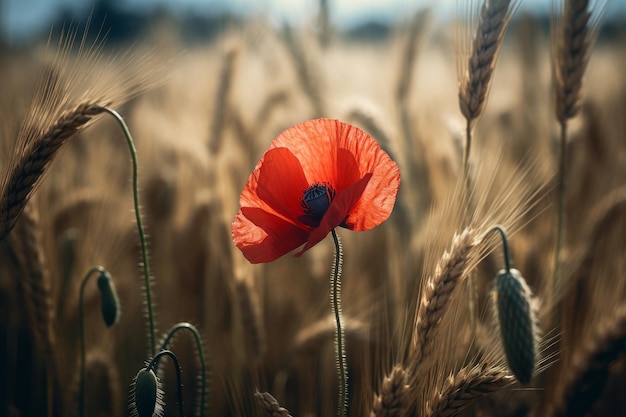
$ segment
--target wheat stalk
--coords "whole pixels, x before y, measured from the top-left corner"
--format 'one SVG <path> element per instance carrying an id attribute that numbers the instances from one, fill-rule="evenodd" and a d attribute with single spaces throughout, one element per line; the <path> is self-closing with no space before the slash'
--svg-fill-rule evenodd
<path id="1" fill-rule="evenodd" d="M 589 225 L 590 223 L 589 231 L 583 240 L 584 246 L 573 258 L 578 262 L 576 266 L 573 281 L 576 282 L 589 276 L 591 271 L 595 248 L 594 243 L 600 241 L 605 236 L 613 231 L 614 225 L 618 222 L 620 218 L 626 218 L 626 187 L 620 187 L 610 193 L 599 202 L 594 208 L 590 215 Z"/>
<path id="2" fill-rule="evenodd" d="M 27 204 L 20 219 L 16 224 L 16 228 L 9 238 L 16 249 L 16 255 L 20 262 L 23 276 L 19 281 L 23 291 L 27 319 L 30 323 L 29 327 L 32 331 L 36 343 L 45 360 L 48 396 L 48 412 L 52 411 L 55 386 L 58 378 L 57 371 L 57 356 L 55 351 L 56 339 L 54 324 L 55 317 L 51 289 L 50 275 L 47 269 L 39 221 L 39 214 L 33 203 Z"/>
<path id="3" fill-rule="evenodd" d="M 243 340 L 246 353 L 246 357 L 254 361 L 260 359 L 266 350 L 266 344 L 262 321 L 260 315 L 258 300 L 252 292 L 252 289 L 246 280 L 237 280 L 235 284 L 243 328 Z"/>
<path id="4" fill-rule="evenodd" d="M 313 108 L 313 118 L 322 117 L 325 113 L 325 105 L 321 93 L 320 82 L 315 73 L 315 69 L 308 60 L 304 52 L 304 48 L 301 42 L 299 42 L 291 27 L 285 26 L 283 33 L 283 38 L 287 47 L 292 63 L 296 71 L 298 77 L 298 81 L 303 91 L 309 99 Z"/>
<path id="5" fill-rule="evenodd" d="M 380 394 L 376 395 L 373 401 L 372 409 L 370 413 L 370 417 L 398 417 L 404 414 L 408 407 L 408 401 L 407 394 L 409 390 L 408 381 L 408 377 L 405 369 L 400 365 L 396 365 L 392 370 L 390 374 L 384 378 L 381 388 Z"/>
<path id="6" fill-rule="evenodd" d="M 411 362 L 412 370 L 417 370 L 432 347 L 435 332 L 445 313 L 454 291 L 461 280 L 467 276 L 469 264 L 478 243 L 476 232 L 470 228 L 465 228 L 461 233 L 454 236 L 450 250 L 445 252 L 438 263 L 434 275 L 427 280 L 426 287 L 422 296 L 416 319 L 412 343 Z"/>
<path id="7" fill-rule="evenodd" d="M 599 13 L 592 19 L 589 0 L 565 0 L 562 20 L 558 25 L 553 22 L 553 52 L 552 67 L 555 96 L 555 112 L 560 125 L 560 138 L 558 150 L 558 174 L 556 196 L 557 200 L 555 253 L 552 280 L 552 293 L 556 292 L 555 288 L 559 285 L 560 273 L 560 257 L 565 238 L 567 159 L 567 121 L 576 115 L 580 106 L 580 93 L 582 85 L 582 79 L 587 66 L 590 51 L 594 42 L 602 16 L 605 10 L 606 1 L 601 2 Z"/>
<path id="8" fill-rule="evenodd" d="M 428 207 L 425 203 L 433 193 L 432 187 L 428 173 L 428 165 L 424 163 L 416 163 L 412 155 L 425 155 L 427 151 L 425 144 L 420 138 L 416 138 L 408 101 L 410 93 L 414 93 L 413 89 L 415 68 L 420 45 L 423 41 L 429 25 L 431 15 L 431 11 L 426 8 L 417 12 L 412 18 L 407 29 L 406 40 L 403 49 L 399 66 L 400 72 L 396 83 L 395 99 L 402 136 L 402 151 L 400 165 L 406 172 L 404 179 L 410 186 L 404 188 L 401 193 L 409 193 L 412 203 L 418 207 L 417 213 L 427 211 Z"/>
<path id="9" fill-rule="evenodd" d="M 433 398 L 426 403 L 426 411 L 425 416 L 430 417 L 448 417 L 455 416 L 475 401 L 504 388 L 513 383 L 513 378 L 502 369 L 498 367 L 488 368 L 484 365 L 479 366 L 469 367 L 462 368 L 457 374 L 448 378 L 440 389 L 435 392 Z"/>
<path id="10" fill-rule="evenodd" d="M 229 98 L 232 87 L 236 64 L 239 51 L 234 47 L 230 47 L 224 54 L 222 67 L 219 78 L 219 83 L 214 103 L 212 122 L 212 126 L 209 141 L 209 150 L 214 154 L 220 151 L 223 141 L 223 134 L 224 120 L 228 118 L 229 105 Z"/>
<path id="11" fill-rule="evenodd" d="M 42 132 L 22 151 L 16 152 L 8 171 L 2 180 L 0 198 L 0 240 L 4 239 L 15 225 L 17 221 L 33 192 L 39 183 L 46 169 L 60 148 L 72 137 L 85 127 L 96 116 L 103 112 L 101 105 L 95 101 L 85 101 L 62 113 L 58 118 L 49 128 Z"/>
<path id="12" fill-rule="evenodd" d="M 552 410 L 545 415 L 557 417 L 565 416 L 576 417 L 585 415 L 599 398 L 607 381 L 609 374 L 609 365 L 623 355 L 626 351 L 626 308 L 622 307 L 611 319 L 604 323 L 592 337 L 588 338 L 581 349 L 574 357 L 573 363 L 566 368 L 565 380 L 562 397 L 556 400 Z"/>

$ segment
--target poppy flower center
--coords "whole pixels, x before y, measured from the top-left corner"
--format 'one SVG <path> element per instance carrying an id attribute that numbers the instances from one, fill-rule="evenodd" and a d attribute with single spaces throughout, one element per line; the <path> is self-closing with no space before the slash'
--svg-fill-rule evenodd
<path id="1" fill-rule="evenodd" d="M 308 188 L 303 194 L 301 204 L 304 209 L 306 217 L 310 217 L 319 222 L 327 210 L 335 195 L 335 189 L 328 183 L 321 184 L 319 183 L 315 183 Z"/>

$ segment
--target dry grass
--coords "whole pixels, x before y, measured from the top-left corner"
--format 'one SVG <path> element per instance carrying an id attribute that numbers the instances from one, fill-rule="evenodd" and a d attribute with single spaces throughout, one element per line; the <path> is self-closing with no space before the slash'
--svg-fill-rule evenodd
<path id="1" fill-rule="evenodd" d="M 516 2 L 493 3 L 476 14 L 478 29 L 464 31 L 467 56 L 455 51 L 454 28 L 429 23 L 429 12 L 418 13 L 387 38 L 375 41 L 353 41 L 333 32 L 324 45 L 307 28 L 278 29 L 255 19 L 207 44 L 190 46 L 174 60 L 149 58 L 137 47 L 109 58 L 101 46 L 70 48 L 76 34 L 65 35 L 53 58 L 41 58 L 38 48 L 18 54 L 1 51 L 0 144 L 0 341 L 0 415 L 75 415 L 78 362 L 78 290 L 81 278 L 92 265 L 104 265 L 113 277 L 123 312 L 117 325 L 109 330 L 101 320 L 98 288 L 89 285 L 85 292 L 88 415 L 125 416 L 129 385 L 147 358 L 138 243 L 133 214 L 128 155 L 116 124 L 100 115 L 100 105 L 112 105 L 126 118 L 135 139 L 140 163 L 140 198 L 149 239 L 159 333 L 180 321 L 193 322 L 202 333 L 211 377 L 205 415 L 329 416 L 336 411 L 338 393 L 333 341 L 335 330 L 328 303 L 328 278 L 334 250 L 329 238 L 298 259 L 288 255 L 270 264 L 250 265 L 232 245 L 230 229 L 242 187 L 266 146 L 281 130 L 297 122 L 319 116 L 345 119 L 371 132 L 400 164 L 403 184 L 392 217 L 378 228 L 358 234 L 339 229 L 343 244 L 342 306 L 349 377 L 349 416 L 562 415 L 583 399 L 591 415 L 624 415 L 623 317 L 614 315 L 626 304 L 625 210 L 626 164 L 626 78 L 623 74 L 624 42 L 600 40 L 593 55 L 585 50 L 580 61 L 557 59 L 575 68 L 554 81 L 569 86 L 556 117 L 550 88 L 555 68 L 537 22 L 512 20 L 507 42 L 502 35 Z M 518 386 L 506 363 L 490 294 L 503 263 L 497 237 L 484 235 L 497 223 L 508 231 L 513 267 L 521 271 L 536 299 L 544 337 L 537 345 L 539 360 L 528 386 Z M 558 160 L 555 143 L 559 113 L 568 119 L 565 233 L 559 281 L 551 280 L 555 247 L 554 189 Z M 198 415 L 199 367 L 193 338 L 181 337 L 172 346 L 182 365 L 186 415 Z M 175 380 L 168 363 L 162 374 L 166 415 L 177 415 Z M 468 125 L 480 116 L 480 123 L 471 123 L 473 141 L 471 182 L 463 177 L 463 147 Z M 470 275 L 476 296 L 472 317 L 468 296 Z M 589 395 L 585 380 L 601 381 Z M 163 36 L 150 39 L 155 49 L 172 47 L 158 43 Z M 466 68 L 457 84 L 456 61 Z M 587 89 L 576 87 L 583 68 Z M 156 66 L 169 72 L 147 71 Z"/>

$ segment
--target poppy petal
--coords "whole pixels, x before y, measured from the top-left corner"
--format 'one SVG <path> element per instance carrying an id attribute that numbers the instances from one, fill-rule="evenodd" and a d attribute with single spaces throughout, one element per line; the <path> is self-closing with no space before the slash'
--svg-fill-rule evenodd
<path id="1" fill-rule="evenodd" d="M 388 219 L 393 209 L 400 184 L 400 173 L 397 165 L 386 155 L 379 157 L 380 163 L 372 172 L 372 178 L 358 201 L 351 210 L 346 222 L 352 226 L 350 230 L 360 231 L 369 230 L 377 226 Z"/>
<path id="2" fill-rule="evenodd" d="M 293 154 L 287 148 L 275 148 L 265 153 L 250 176 L 240 196 L 240 207 L 256 207 L 273 214 L 297 225 L 297 217 L 303 214 L 303 209 L 300 204 L 300 200 L 304 191 L 308 186 L 301 166 Z"/>
<path id="3" fill-rule="evenodd" d="M 300 256 L 306 251 L 324 239 L 332 229 L 342 224 L 352 209 L 363 193 L 372 177 L 372 174 L 366 174 L 364 177 L 351 186 L 336 195 L 321 221 L 319 226 L 310 232 L 310 234 L 303 249 L 295 255 Z"/>
<path id="4" fill-rule="evenodd" d="M 351 225 L 351 229 L 357 231 L 369 230 L 385 221 L 389 216 L 394 206 L 400 183 L 400 172 L 397 165 L 379 145 L 374 138 L 356 127 L 347 124 L 338 140 L 340 146 L 356 157 L 361 173 L 372 173 L 372 177 L 357 203 L 352 208 L 346 222 Z"/>
<path id="5" fill-rule="evenodd" d="M 289 128 L 281 133 L 271 144 L 269 148 L 276 148 L 285 147 L 289 149 L 301 164 L 304 173 L 309 184 L 330 182 L 339 191 L 357 182 L 366 171 L 360 171 L 357 160 L 358 156 L 341 146 L 338 139 L 345 135 L 344 131 L 349 125 L 332 119 L 317 119 L 303 122 Z"/>
<path id="6" fill-rule="evenodd" d="M 308 232 L 277 216 L 258 208 L 242 207 L 235 217 L 232 227 L 232 238 L 234 243 L 251 263 L 258 263 L 271 262 L 305 243 L 308 237 Z"/>
<path id="7" fill-rule="evenodd" d="M 304 174 L 301 164 L 291 151 L 286 148 L 276 148 L 268 150 L 263 158 L 263 162 L 259 168 L 259 173 L 256 191 L 257 195 L 271 207 L 279 213 L 294 221 L 303 214 L 303 209 L 300 203 L 303 194 L 309 185 Z"/>

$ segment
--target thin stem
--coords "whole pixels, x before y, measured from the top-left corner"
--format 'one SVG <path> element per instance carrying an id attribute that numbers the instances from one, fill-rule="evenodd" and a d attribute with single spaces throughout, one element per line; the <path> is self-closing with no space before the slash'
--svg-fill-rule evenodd
<path id="1" fill-rule="evenodd" d="M 206 364 L 202 340 L 198 329 L 190 323 L 186 322 L 176 323 L 168 332 L 165 339 L 161 344 L 160 351 L 166 350 L 171 340 L 177 331 L 182 330 L 187 330 L 191 332 L 194 337 L 200 360 L 201 368 L 201 400 L 199 413 L 200 417 L 204 415 L 205 406 L 206 386 Z"/>
<path id="2" fill-rule="evenodd" d="M 151 293 L 150 271 L 146 236 L 144 231 L 140 209 L 139 201 L 138 180 L 138 166 L 137 153 L 132 136 L 123 118 L 114 110 L 104 106 L 103 109 L 117 120 L 124 133 L 131 156 L 132 160 L 134 209 L 136 218 L 137 227 L 141 245 L 142 259 L 144 272 L 146 303 L 149 323 L 150 351 L 151 356 L 155 356 L 156 350 L 155 325 Z"/>
<path id="3" fill-rule="evenodd" d="M 178 409 L 180 417 L 184 417 L 183 401 L 182 390 L 181 369 L 178 360 L 176 356 L 172 351 L 168 350 L 163 350 L 156 354 L 146 369 L 156 371 L 156 367 L 163 356 L 168 356 L 172 359 L 175 369 L 177 381 Z"/>
<path id="4" fill-rule="evenodd" d="M 339 381 L 339 399 L 337 413 L 337 417 L 344 417 L 347 415 L 348 389 L 348 382 L 345 345 L 345 336 L 341 321 L 341 301 L 340 294 L 341 284 L 340 280 L 343 261 L 342 246 L 335 229 L 331 231 L 335 246 L 335 251 L 334 264 L 332 269 L 331 278 L 332 289 L 331 296 L 331 303 L 336 322 L 336 357 Z"/>
<path id="5" fill-rule="evenodd" d="M 466 145 L 464 151 L 462 171 L 462 178 L 465 188 L 464 198 L 465 202 L 463 209 L 465 214 L 464 217 L 464 221 L 465 227 L 469 226 L 472 213 L 471 206 L 471 195 L 472 183 L 470 173 L 469 161 L 472 139 L 472 119 L 468 118 L 466 120 Z M 476 334 L 477 323 L 476 310 L 476 306 L 478 302 L 478 295 L 474 278 L 472 274 L 467 275 L 468 291 L 468 302 L 470 329 L 472 337 Z"/>
<path id="6" fill-rule="evenodd" d="M 469 159 L 471 147 L 472 138 L 471 127 L 471 119 L 467 119 L 466 124 L 466 145 L 464 150 L 463 163 L 462 170 L 463 168 L 463 177 L 467 184 L 469 184 Z M 469 189 L 467 189 L 468 195 L 465 197 L 469 198 Z"/>
<path id="7" fill-rule="evenodd" d="M 85 386 L 86 372 L 85 368 L 86 356 L 85 348 L 84 325 L 84 307 L 83 303 L 84 297 L 84 290 L 89 279 L 95 272 L 105 273 L 106 269 L 101 266 L 93 266 L 87 273 L 82 280 L 79 293 L 79 329 L 80 351 L 80 372 L 79 395 L 79 417 L 84 417 L 85 393 Z"/>
<path id="8" fill-rule="evenodd" d="M 567 148 L 567 120 L 560 121 L 561 133 L 558 157 L 559 158 L 557 190 L 556 234 L 555 250 L 552 280 L 552 295 L 554 298 L 560 271 L 560 256 L 564 240 L 564 233 L 566 197 L 566 170 Z"/>
<path id="9" fill-rule="evenodd" d="M 495 232 L 499 232 L 502 242 L 503 255 L 505 264 L 505 272 L 510 273 L 511 268 L 508 242 L 506 232 L 502 226 L 497 225 L 492 227 L 489 231 L 484 234 L 483 240 L 485 240 L 491 233 Z"/>

